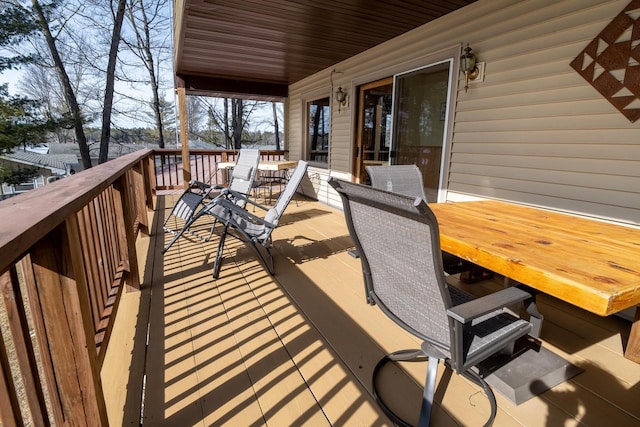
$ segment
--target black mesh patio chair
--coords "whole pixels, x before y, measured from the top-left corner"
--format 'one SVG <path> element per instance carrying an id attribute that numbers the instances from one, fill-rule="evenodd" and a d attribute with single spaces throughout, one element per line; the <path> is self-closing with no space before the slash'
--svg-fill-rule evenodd
<path id="1" fill-rule="evenodd" d="M 420 198 L 427 203 L 427 197 L 424 190 L 423 177 L 419 168 L 415 165 L 385 165 L 383 166 L 366 166 L 365 168 L 370 178 L 372 187 L 392 192 Z M 471 271 L 476 268 L 473 264 L 449 253 L 443 251 L 443 263 L 445 271 L 449 274 L 454 274 Z"/>
<path id="2" fill-rule="evenodd" d="M 227 188 L 238 194 L 249 194 L 258 169 L 260 154 L 259 150 L 251 149 L 240 149 L 237 161 L 232 171 L 227 187 L 220 185 L 210 185 L 197 181 L 192 181 L 189 186 L 180 197 L 163 223 L 163 229 L 167 232 L 171 233 L 175 236 L 164 249 L 163 253 L 167 251 L 184 233 L 190 230 L 190 226 L 193 224 L 192 217 L 209 202 L 217 197 L 233 197 L 223 190 Z M 168 224 L 172 219 L 177 226 L 179 224 L 178 217 L 182 220 L 182 227 L 170 228 Z M 238 199 L 233 202 L 244 208 L 246 203 L 245 199 Z"/>
<path id="3" fill-rule="evenodd" d="M 432 407 L 438 363 L 442 361 L 457 374 L 462 375 L 482 387 L 490 402 L 491 413 L 486 425 L 491 425 L 497 411 L 495 396 L 486 381 L 472 368 L 489 357 L 505 349 L 512 351 L 514 341 L 531 331 L 531 324 L 502 309 L 507 306 L 530 299 L 532 295 L 521 289 L 513 287 L 475 299 L 446 282 L 442 263 L 437 220 L 424 200 L 348 182 L 332 179 L 328 182 L 341 196 L 348 228 L 360 256 L 364 278 L 367 301 L 380 307 L 383 312 L 402 328 L 423 340 L 420 349 L 399 351 L 387 355 L 380 360 L 373 372 L 373 386 L 374 396 L 383 410 L 399 425 L 410 425 L 395 414 L 381 399 L 376 380 L 377 373 L 388 361 L 406 361 L 428 357 L 428 366 L 419 421 L 420 426 L 428 426 Z"/>
<path id="4" fill-rule="evenodd" d="M 213 277 L 218 278 L 223 257 L 224 247 L 227 236 L 231 236 L 248 244 L 255 250 L 260 260 L 270 274 L 274 275 L 273 258 L 271 253 L 272 241 L 271 236 L 287 206 L 293 197 L 307 170 L 307 162 L 300 160 L 294 171 L 273 207 L 266 207 L 248 199 L 246 195 L 236 193 L 230 189 L 226 191 L 236 199 L 244 199 L 248 203 L 266 212 L 264 217 L 257 216 L 240 207 L 227 198 L 220 198 L 213 201 L 195 215 L 191 221 L 195 221 L 201 215 L 212 215 L 223 227 L 221 233 L 213 269 Z"/>

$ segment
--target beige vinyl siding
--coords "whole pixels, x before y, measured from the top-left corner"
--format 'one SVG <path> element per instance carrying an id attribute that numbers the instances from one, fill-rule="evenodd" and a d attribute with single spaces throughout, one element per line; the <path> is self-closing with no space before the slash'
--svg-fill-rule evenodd
<path id="1" fill-rule="evenodd" d="M 332 172 L 351 174 L 355 125 L 354 91 L 357 85 L 426 65 L 429 56 L 468 44 L 485 65 L 484 82 L 472 82 L 466 94 L 461 73 L 459 77 L 451 146 L 450 168 L 446 185 L 449 199 L 456 200 L 467 197 L 485 197 L 503 199 L 640 225 L 640 122 L 631 123 L 570 67 L 571 60 L 629 4 L 629 0 L 538 0 L 534 1 L 480 0 L 473 4 L 336 65 L 333 77 L 333 92 L 340 85 L 349 95 L 349 106 L 332 109 L 333 127 L 332 131 L 330 169 L 324 174 L 326 179 Z M 330 69 L 290 86 L 291 96 L 301 95 L 320 84 L 330 89 Z"/>
<path id="2" fill-rule="evenodd" d="M 351 144 L 346 144 L 342 141 L 352 141 L 351 132 L 352 127 L 351 122 L 350 110 L 341 109 L 343 110 L 339 113 L 333 112 L 332 117 L 333 121 L 331 126 L 332 128 L 332 137 L 330 142 L 331 160 L 331 165 L 332 169 L 347 171 L 351 170 L 351 152 L 352 148 Z M 331 109 L 336 109 L 335 104 Z"/>
<path id="3" fill-rule="evenodd" d="M 485 39 L 472 42 L 479 57 L 486 62 L 485 82 L 472 86 L 468 94 L 459 93 L 456 114 L 448 191 L 509 200 L 626 222 L 640 225 L 640 125 L 631 123 L 568 65 L 578 54 L 626 5 L 628 1 L 590 2 L 558 2 L 524 2 L 495 14 L 494 21 L 501 21 L 485 34 Z M 484 15 L 480 21 L 490 19 Z"/>
<path id="4" fill-rule="evenodd" d="M 290 95 L 285 105 L 285 114 L 287 118 L 285 122 L 285 142 L 286 146 L 289 151 L 289 160 L 299 160 L 303 158 L 302 153 L 303 144 L 302 143 L 302 118 L 304 113 L 303 109 L 299 107 L 301 103 L 300 94 L 296 96 Z"/>

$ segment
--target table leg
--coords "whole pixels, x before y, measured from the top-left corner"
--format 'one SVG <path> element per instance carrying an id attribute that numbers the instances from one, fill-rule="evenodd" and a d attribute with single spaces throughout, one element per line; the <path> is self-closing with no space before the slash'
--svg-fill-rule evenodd
<path id="1" fill-rule="evenodd" d="M 523 302 L 525 308 L 530 317 L 529 320 L 532 326 L 532 330 L 529 335 L 535 338 L 540 338 L 542 325 L 543 325 L 544 317 L 539 311 L 537 307 L 536 298 L 539 293 L 536 289 L 511 279 L 505 276 L 504 279 L 504 287 L 515 286 L 531 294 L 531 298 L 524 301 Z"/>
<path id="2" fill-rule="evenodd" d="M 625 358 L 626 358 L 640 364 L 640 306 L 637 306 L 634 320 L 632 324 L 631 331 L 625 352 Z"/>

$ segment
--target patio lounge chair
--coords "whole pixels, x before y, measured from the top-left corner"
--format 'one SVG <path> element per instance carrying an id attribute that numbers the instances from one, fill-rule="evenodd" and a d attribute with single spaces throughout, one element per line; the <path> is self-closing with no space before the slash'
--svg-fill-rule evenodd
<path id="1" fill-rule="evenodd" d="M 189 186 L 180 197 L 163 223 L 163 229 L 167 232 L 174 234 L 174 237 L 168 245 L 164 248 L 163 253 L 167 251 L 179 237 L 185 233 L 193 222 L 190 221 L 196 212 L 205 205 L 207 201 L 225 194 L 222 190 L 228 188 L 239 194 L 249 194 L 251 190 L 254 179 L 256 175 L 260 158 L 260 154 L 259 150 L 251 149 L 240 149 L 236 164 L 231 173 L 231 176 L 227 187 L 219 185 L 210 185 L 197 181 L 192 181 Z M 172 219 L 177 222 L 177 218 L 181 218 L 184 222 L 182 228 L 176 229 L 169 228 L 168 223 Z M 243 199 L 239 199 L 234 201 L 239 207 L 244 207 L 247 202 Z"/>
<path id="2" fill-rule="evenodd" d="M 424 200 L 348 182 L 332 179 L 328 182 L 341 196 L 349 231 L 360 255 L 368 303 L 376 305 L 399 326 L 423 340 L 421 348 L 416 350 L 403 350 L 386 355 L 378 363 L 373 372 L 373 384 L 374 396 L 383 410 L 399 425 L 409 425 L 393 412 L 381 399 L 376 382 L 377 373 L 389 361 L 412 360 L 428 357 L 428 366 L 420 416 L 419 426 L 428 426 L 432 407 L 438 363 L 442 361 L 456 373 L 464 376 L 482 387 L 490 402 L 491 412 L 487 425 L 491 425 L 498 409 L 493 392 L 484 379 L 471 368 L 504 349 L 512 350 L 514 341 L 531 332 L 531 324 L 502 310 L 505 306 L 530 299 L 532 295 L 521 289 L 513 287 L 476 299 L 449 285 L 445 280 L 439 243 L 439 232 L 436 218 Z"/>
<path id="3" fill-rule="evenodd" d="M 419 197 L 427 203 L 427 197 L 424 191 L 423 178 L 421 171 L 416 165 L 386 165 L 384 166 L 366 166 L 365 168 L 371 180 L 372 187 L 388 191 L 402 194 L 414 197 Z M 477 267 L 471 263 L 449 253 L 443 251 L 443 263 L 445 271 L 449 274 L 455 274 L 463 272 L 476 272 L 475 277 L 489 278 L 489 275 L 482 274 L 483 270 Z M 472 273 L 468 273 L 470 277 Z"/>
<path id="4" fill-rule="evenodd" d="M 205 214 L 212 215 L 224 227 L 221 233 L 213 269 L 213 277 L 218 278 L 223 256 L 224 247 L 227 236 L 235 237 L 253 247 L 262 263 L 272 276 L 274 273 L 273 260 L 271 252 L 272 242 L 271 235 L 305 175 L 307 168 L 307 162 L 300 160 L 297 165 L 294 172 L 272 208 L 263 206 L 232 190 L 226 190 L 235 200 L 242 200 L 267 212 L 264 217 L 259 217 L 238 206 L 237 204 L 226 198 L 216 199 L 206 206 L 193 217 L 192 221 Z M 265 253 L 261 253 L 260 246 Z"/>

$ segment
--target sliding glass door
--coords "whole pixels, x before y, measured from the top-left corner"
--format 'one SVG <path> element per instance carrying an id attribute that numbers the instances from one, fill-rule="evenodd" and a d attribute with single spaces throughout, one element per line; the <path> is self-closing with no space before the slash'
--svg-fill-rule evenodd
<path id="1" fill-rule="evenodd" d="M 450 90 L 450 75 L 452 62 L 449 60 L 409 72 L 396 75 L 394 80 L 393 128 L 391 164 L 416 164 L 422 172 L 425 190 L 429 202 L 438 202 L 438 194 L 442 186 L 442 174 L 447 133 L 447 115 Z"/>

